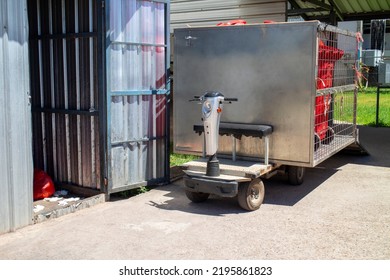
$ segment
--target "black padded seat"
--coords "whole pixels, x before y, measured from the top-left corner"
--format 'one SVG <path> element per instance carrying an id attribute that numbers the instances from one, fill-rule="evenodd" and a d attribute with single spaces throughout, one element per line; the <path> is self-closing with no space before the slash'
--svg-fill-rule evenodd
<path id="1" fill-rule="evenodd" d="M 220 122 L 219 131 L 219 135 L 232 135 L 236 138 L 240 139 L 242 135 L 249 137 L 257 137 L 261 138 L 270 135 L 273 131 L 273 127 L 269 125 L 259 124 L 252 124 L 236 123 L 224 122 Z M 194 131 L 200 135 L 204 132 L 204 125 L 194 125 Z"/>

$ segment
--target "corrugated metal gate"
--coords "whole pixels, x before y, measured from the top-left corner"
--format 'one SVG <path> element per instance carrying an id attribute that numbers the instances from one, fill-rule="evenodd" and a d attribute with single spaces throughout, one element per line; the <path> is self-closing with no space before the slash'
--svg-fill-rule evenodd
<path id="1" fill-rule="evenodd" d="M 169 86 L 167 79 L 168 53 L 168 31 L 169 1 L 108 1 L 107 16 L 107 30 L 110 30 L 107 39 L 106 57 L 107 61 L 107 100 L 108 146 L 107 150 L 109 163 L 108 165 L 109 171 L 108 185 L 109 193 L 151 183 L 166 181 L 169 176 L 169 125 L 167 113 Z"/>
<path id="2" fill-rule="evenodd" d="M 28 40 L 26 4 L 26 0 L 0 0 L 0 176 L 1 180 L 0 187 L 0 233 L 8 232 L 32 223 L 32 191 L 33 169 L 31 139 L 31 127 L 29 91 L 28 48 Z"/>
<path id="3" fill-rule="evenodd" d="M 34 166 L 46 170 L 58 184 L 69 184 L 104 190 L 107 194 L 141 186 L 169 181 L 169 140 L 167 114 L 169 88 L 167 72 L 167 57 L 168 49 L 167 38 L 169 7 L 169 1 L 109 0 L 105 1 L 87 0 L 36 0 L 28 2 L 30 29 L 30 46 L 33 114 L 34 149 Z"/>

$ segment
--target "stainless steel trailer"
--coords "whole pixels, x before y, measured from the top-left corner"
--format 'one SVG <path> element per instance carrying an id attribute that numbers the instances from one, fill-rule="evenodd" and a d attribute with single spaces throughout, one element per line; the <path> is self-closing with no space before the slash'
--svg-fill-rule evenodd
<path id="1" fill-rule="evenodd" d="M 243 173 L 233 175 L 251 180 L 264 176 L 270 176 L 274 170 L 281 169 L 290 172 L 291 182 L 301 183 L 304 167 L 314 167 L 339 151 L 358 141 L 358 132 L 356 126 L 356 100 L 357 94 L 356 77 L 358 72 L 359 38 L 358 34 L 314 21 L 306 22 L 259 24 L 222 27 L 209 27 L 176 29 L 174 35 L 174 153 L 203 155 L 203 136 L 193 132 L 193 126 L 200 123 L 200 108 L 187 100 L 206 91 L 215 90 L 227 96 L 238 97 L 238 102 L 225 109 L 220 122 L 256 125 L 261 124 L 273 126 L 273 133 L 266 142 L 260 137 L 248 137 L 220 136 L 218 156 L 226 158 L 225 167 L 221 166 L 221 174 L 226 175 L 226 171 L 235 166 L 237 170 L 242 170 L 241 162 L 251 162 L 255 165 L 263 164 L 254 175 L 246 169 Z M 199 162 L 186 163 L 187 176 L 194 177 L 196 172 L 204 172 Z M 219 182 L 222 178 L 208 178 Z M 269 159 L 269 163 L 264 163 L 264 159 Z M 237 178 L 238 182 L 244 180 Z"/>

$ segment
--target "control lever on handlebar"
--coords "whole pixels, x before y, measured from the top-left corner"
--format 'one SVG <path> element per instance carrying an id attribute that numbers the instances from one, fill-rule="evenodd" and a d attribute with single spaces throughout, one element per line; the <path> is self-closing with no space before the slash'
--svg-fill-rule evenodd
<path id="1" fill-rule="evenodd" d="M 200 101 L 204 100 L 204 97 L 202 96 L 194 96 L 194 99 L 190 99 L 189 102 Z M 230 103 L 232 102 L 237 102 L 238 100 L 238 98 L 224 98 L 224 102 L 232 104 Z"/>
<path id="2" fill-rule="evenodd" d="M 237 102 L 238 100 L 238 98 L 224 98 L 224 102 L 226 102 L 230 104 L 232 103 L 230 102 Z"/>

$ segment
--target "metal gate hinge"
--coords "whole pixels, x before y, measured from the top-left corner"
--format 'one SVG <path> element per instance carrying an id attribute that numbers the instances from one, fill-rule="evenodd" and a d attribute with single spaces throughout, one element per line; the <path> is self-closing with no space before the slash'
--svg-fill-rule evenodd
<path id="1" fill-rule="evenodd" d="M 197 38 L 198 37 L 194 37 L 190 35 L 186 36 L 185 37 L 186 42 L 187 40 L 186 45 L 187 46 L 191 46 L 191 40 L 196 40 Z"/>

